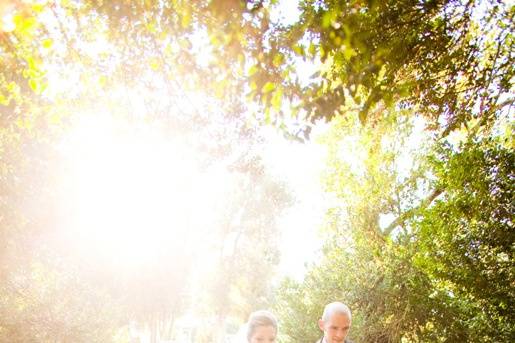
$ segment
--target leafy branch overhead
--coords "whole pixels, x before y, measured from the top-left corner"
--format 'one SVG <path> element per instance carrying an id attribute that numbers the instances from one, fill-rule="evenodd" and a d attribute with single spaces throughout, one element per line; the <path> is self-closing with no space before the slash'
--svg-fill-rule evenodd
<path id="1" fill-rule="evenodd" d="M 506 109 L 509 104 L 500 105 L 508 98 L 512 100 L 511 84 L 514 73 L 513 48 L 513 6 L 503 2 L 493 1 L 302 1 L 299 21 L 287 27 L 276 24 L 262 37 L 268 42 L 256 46 L 251 57 L 259 63 L 261 72 L 253 74 L 250 79 L 258 85 L 268 80 L 276 84 L 275 88 L 281 90 L 284 99 L 293 104 L 299 116 L 310 121 L 315 121 L 320 118 L 330 119 L 339 114 L 346 115 L 349 99 L 360 106 L 359 118 L 363 124 L 379 115 L 374 109 L 378 106 L 408 108 L 427 117 L 445 135 L 472 118 L 493 118 Z M 303 70 L 290 71 L 299 58 L 320 66 L 316 75 L 307 81 L 299 82 Z M 254 96 L 268 104 L 269 98 L 257 86 Z"/>

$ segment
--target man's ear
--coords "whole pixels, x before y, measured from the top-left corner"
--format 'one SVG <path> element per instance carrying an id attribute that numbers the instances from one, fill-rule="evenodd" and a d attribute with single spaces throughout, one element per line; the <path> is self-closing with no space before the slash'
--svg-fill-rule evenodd
<path id="1" fill-rule="evenodd" d="M 318 327 L 319 325 L 320 330 L 324 331 L 324 321 L 321 319 L 319 319 L 318 322 Z"/>

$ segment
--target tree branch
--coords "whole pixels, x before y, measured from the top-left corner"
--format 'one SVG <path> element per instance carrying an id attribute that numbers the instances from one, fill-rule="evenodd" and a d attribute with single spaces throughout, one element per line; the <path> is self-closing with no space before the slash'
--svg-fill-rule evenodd
<path id="1" fill-rule="evenodd" d="M 422 201 L 420 205 L 405 212 L 398 217 L 387 227 L 383 231 L 383 236 L 389 236 L 394 229 L 398 226 L 400 226 L 404 224 L 406 220 L 413 216 L 414 213 L 429 206 L 444 190 L 437 187 L 427 198 Z"/>

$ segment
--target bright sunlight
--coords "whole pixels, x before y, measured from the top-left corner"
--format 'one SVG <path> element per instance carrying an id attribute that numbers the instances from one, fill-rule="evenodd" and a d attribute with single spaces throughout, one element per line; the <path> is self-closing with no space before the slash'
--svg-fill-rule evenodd
<path id="1" fill-rule="evenodd" d="M 85 114 L 80 119 L 62 144 L 67 157 L 66 179 L 69 192 L 63 200 L 63 205 L 69 208 L 69 229 L 79 244 L 79 249 L 88 253 L 89 257 L 103 257 L 122 268 L 157 263 L 161 251 L 186 243 L 185 233 L 197 232 L 196 228 L 206 222 L 212 221 L 214 189 L 208 185 L 220 184 L 224 180 L 217 180 L 215 175 L 200 172 L 199 161 L 195 160 L 195 152 L 188 148 L 183 142 L 166 138 L 148 126 L 140 127 L 119 121 L 106 114 Z M 192 208 L 203 216 L 193 215 Z"/>
<path id="2" fill-rule="evenodd" d="M 514 91 L 513 2 L 493 0 L 441 1 L 217 0 L 1 0 L 0 9 L 0 343 L 182 343 L 445 342 L 513 342 L 515 297 L 514 157 L 515 97 Z"/>

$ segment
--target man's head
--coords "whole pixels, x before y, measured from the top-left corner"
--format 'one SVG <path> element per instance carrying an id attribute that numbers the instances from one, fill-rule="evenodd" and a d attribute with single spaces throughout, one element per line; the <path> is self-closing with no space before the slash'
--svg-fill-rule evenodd
<path id="1" fill-rule="evenodd" d="M 322 317 L 318 323 L 320 328 L 324 333 L 324 337 L 327 343 L 340 343 L 344 341 L 351 327 L 351 313 L 349 308 L 344 304 L 340 302 L 334 302 L 325 306 Z"/>

